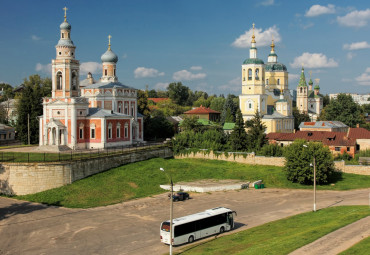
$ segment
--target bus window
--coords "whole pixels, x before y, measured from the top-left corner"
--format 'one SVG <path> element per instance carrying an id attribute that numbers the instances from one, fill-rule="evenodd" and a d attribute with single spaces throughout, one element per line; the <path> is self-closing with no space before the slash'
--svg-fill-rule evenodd
<path id="1" fill-rule="evenodd" d="M 168 222 L 163 222 L 161 228 L 161 230 L 166 232 L 170 232 L 170 223 Z"/>

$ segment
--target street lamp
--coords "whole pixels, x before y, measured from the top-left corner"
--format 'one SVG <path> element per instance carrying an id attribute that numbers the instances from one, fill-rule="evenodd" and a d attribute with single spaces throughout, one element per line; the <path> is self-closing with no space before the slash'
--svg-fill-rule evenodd
<path id="1" fill-rule="evenodd" d="M 170 206 L 170 255 L 172 255 L 172 251 L 173 245 L 172 246 L 173 234 L 173 226 L 172 228 L 173 222 L 173 183 L 171 174 L 168 176 L 166 171 L 162 168 L 159 169 L 162 171 L 163 171 L 170 180 L 171 184 L 171 192 L 170 201 L 171 199 Z"/>
<path id="2" fill-rule="evenodd" d="M 315 156 L 313 153 L 313 160 L 314 176 L 314 200 L 313 211 L 316 212 L 316 163 Z M 303 147 L 308 148 L 308 146 L 304 144 Z"/>

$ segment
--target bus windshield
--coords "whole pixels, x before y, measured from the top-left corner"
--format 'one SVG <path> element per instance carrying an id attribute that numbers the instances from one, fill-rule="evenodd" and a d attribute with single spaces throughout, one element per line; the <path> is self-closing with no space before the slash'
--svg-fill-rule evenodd
<path id="1" fill-rule="evenodd" d="M 168 222 L 163 222 L 161 228 L 161 230 L 166 232 L 170 232 L 170 223 Z"/>

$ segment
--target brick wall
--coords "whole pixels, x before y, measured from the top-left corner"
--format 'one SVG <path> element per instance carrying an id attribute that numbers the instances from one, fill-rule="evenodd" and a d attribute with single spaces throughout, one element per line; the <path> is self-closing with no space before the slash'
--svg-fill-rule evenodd
<path id="1" fill-rule="evenodd" d="M 74 181 L 79 180 L 91 175 L 101 172 L 126 164 L 145 160 L 157 157 L 168 158 L 173 156 L 172 150 L 166 146 L 161 148 L 154 148 L 150 150 L 137 151 L 126 154 L 93 159 L 89 159 L 71 162 L 43 163 L 0 163 L 0 193 L 11 195 L 22 195 L 35 193 L 73 183 Z"/>

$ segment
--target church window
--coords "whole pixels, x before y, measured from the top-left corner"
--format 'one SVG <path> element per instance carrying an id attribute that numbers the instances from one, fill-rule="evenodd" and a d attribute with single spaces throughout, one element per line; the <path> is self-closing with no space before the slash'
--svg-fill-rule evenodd
<path id="1" fill-rule="evenodd" d="M 60 55 L 63 53 L 59 52 L 57 53 Z"/>
<path id="2" fill-rule="evenodd" d="M 243 69 L 243 74 L 242 72 L 243 80 L 244 82 L 245 80 L 245 69 Z"/>
<path id="3" fill-rule="evenodd" d="M 91 124 L 90 131 L 90 135 L 91 139 L 95 139 L 95 124 L 93 124 L 92 126 Z"/>
<path id="4" fill-rule="evenodd" d="M 280 85 L 280 79 L 277 79 L 277 85 Z"/>
<path id="5" fill-rule="evenodd" d="M 114 69 L 114 76 L 116 76 L 116 69 Z"/>
<path id="6" fill-rule="evenodd" d="M 73 51 L 72 54 L 71 52 L 72 56 L 74 55 Z"/>
<path id="7" fill-rule="evenodd" d="M 56 78 L 57 84 L 57 90 L 61 90 L 62 88 L 62 74 L 61 72 L 57 72 Z"/>
<path id="8" fill-rule="evenodd" d="M 112 139 L 112 125 L 113 124 L 109 123 L 108 128 L 108 139 Z"/>
<path id="9" fill-rule="evenodd" d="M 259 80 L 259 71 L 258 67 L 255 71 L 255 79 L 258 80 Z"/>
<path id="10" fill-rule="evenodd" d="M 121 127 L 119 122 L 117 125 L 116 132 L 117 139 L 118 138 L 120 138 L 120 129 Z"/>
<path id="11" fill-rule="evenodd" d="M 107 69 L 103 70 L 105 71 L 105 76 L 107 76 Z"/>
<path id="12" fill-rule="evenodd" d="M 124 114 L 128 115 L 128 104 L 126 101 L 125 104 Z"/>
<path id="13" fill-rule="evenodd" d="M 246 106 L 247 110 L 253 110 L 253 101 L 251 100 L 249 100 L 246 102 Z"/>
<path id="14" fill-rule="evenodd" d="M 132 102 L 131 107 L 131 116 L 134 116 L 135 114 L 134 109 L 134 105 Z"/>
<path id="15" fill-rule="evenodd" d="M 77 76 L 75 72 L 72 72 L 72 90 L 76 90 L 77 88 Z"/>
<path id="16" fill-rule="evenodd" d="M 302 86 L 300 89 L 300 93 L 302 93 Z"/>
<path id="17" fill-rule="evenodd" d="M 266 79 L 266 85 L 269 85 L 269 79 Z"/>
<path id="18" fill-rule="evenodd" d="M 62 33 L 62 38 L 64 38 L 64 33 Z"/>
<path id="19" fill-rule="evenodd" d="M 118 112 L 121 113 L 122 105 L 123 104 L 119 103 L 118 108 Z"/>
<path id="20" fill-rule="evenodd" d="M 248 80 L 252 80 L 252 69 L 248 69 Z"/>
<path id="21" fill-rule="evenodd" d="M 313 108 L 313 104 L 311 104 L 311 108 Z"/>
<path id="22" fill-rule="evenodd" d="M 126 123 L 124 127 L 124 137 L 127 138 L 128 138 L 128 124 Z"/>
<path id="23" fill-rule="evenodd" d="M 79 138 L 82 139 L 83 139 L 83 126 L 80 126 L 79 129 Z"/>

